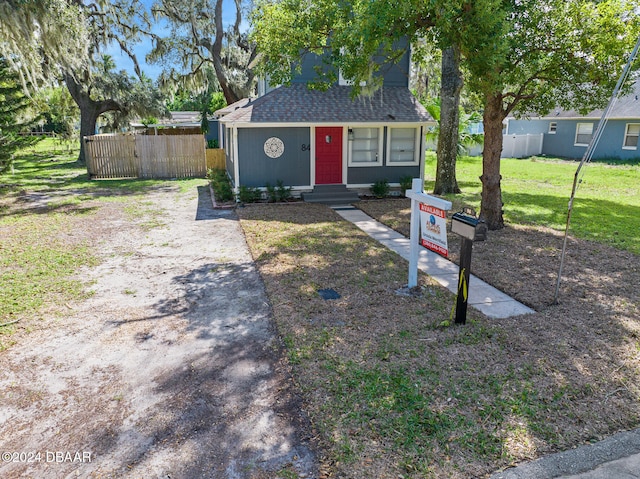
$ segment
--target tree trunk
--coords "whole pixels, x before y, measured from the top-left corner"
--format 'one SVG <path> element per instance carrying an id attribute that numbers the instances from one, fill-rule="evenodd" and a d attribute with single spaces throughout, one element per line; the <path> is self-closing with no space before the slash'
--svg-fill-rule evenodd
<path id="1" fill-rule="evenodd" d="M 80 113 L 80 150 L 78 159 L 78 163 L 85 165 L 86 163 L 86 156 L 84 138 L 95 134 L 96 124 L 99 113 L 94 104 L 85 104 L 79 105 Z"/>
<path id="2" fill-rule="evenodd" d="M 449 47 L 443 51 L 442 56 L 440 122 L 437 149 L 437 164 L 436 179 L 434 189 L 434 194 L 460 193 L 460 189 L 457 183 L 456 174 L 456 160 L 458 151 L 459 135 L 459 113 L 460 93 L 463 85 L 463 81 L 459 66 L 459 53 L 456 47 Z"/>
<path id="3" fill-rule="evenodd" d="M 502 123 L 505 116 L 502 104 L 502 97 L 500 93 L 488 95 L 485 100 L 485 108 L 483 116 L 484 132 L 483 173 L 481 177 L 482 186 L 481 212 L 480 217 L 485 220 L 489 230 L 497 230 L 504 227 L 503 212 L 503 206 L 501 194 L 501 186 L 500 161 L 503 144 Z"/>
<path id="4" fill-rule="evenodd" d="M 219 59 L 214 58 L 213 62 L 215 74 L 225 98 L 228 105 L 230 105 L 240 100 L 241 99 L 232 88 L 227 77 L 223 66 Z"/>
<path id="5" fill-rule="evenodd" d="M 85 136 L 90 136 L 95 134 L 96 123 L 99 116 L 108 111 L 122 111 L 121 105 L 113 99 L 101 100 L 93 100 L 90 95 L 73 75 L 65 72 L 64 77 L 65 83 L 70 94 L 74 100 L 80 111 L 80 149 L 78 159 L 78 163 L 83 165 L 86 164 L 85 147 L 83 140 Z"/>

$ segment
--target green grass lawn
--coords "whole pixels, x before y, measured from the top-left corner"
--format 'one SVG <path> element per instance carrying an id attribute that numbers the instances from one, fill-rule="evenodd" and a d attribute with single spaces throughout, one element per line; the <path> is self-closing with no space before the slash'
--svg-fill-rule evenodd
<path id="1" fill-rule="evenodd" d="M 78 150 L 48 138 L 17 153 L 13 169 L 0 177 L 0 326 L 0 341 L 0 351 L 14 342 L 11 337 L 17 328 L 15 321 L 29 329 L 31 320 L 40 318 L 68 302 L 89 295 L 87 285 L 73 277 L 80 267 L 97 264 L 98 258 L 94 253 L 96 245 L 87 243 L 77 232 L 90 228 L 92 217 L 104 202 L 125 201 L 130 203 L 125 211 L 132 221 L 139 221 L 145 227 L 154 227 L 162 224 L 158 212 L 145 201 L 145 193 L 150 188 L 178 185 L 182 191 L 193 191 L 203 183 L 202 179 L 173 181 L 124 179 L 90 181 L 85 167 L 77 163 Z M 43 200 L 41 207 L 33 208 L 32 200 Z"/>
<path id="2" fill-rule="evenodd" d="M 640 254 L 640 165 L 614 165 L 592 162 L 584 167 L 582 181 L 578 189 L 572 213 L 570 234 L 579 238 L 597 241 Z M 501 159 L 502 191 L 505 221 L 511 223 L 539 225 L 565 231 L 568 203 L 578 162 L 534 157 L 529 159 Z M 458 210 L 464 205 L 474 206 L 479 212 L 480 205 L 482 164 L 481 157 L 460 157 L 457 163 L 457 180 L 462 191 L 462 195 L 446 195 Z M 425 191 L 432 190 L 435 181 L 436 159 L 434 152 L 428 152 L 425 170 Z"/>

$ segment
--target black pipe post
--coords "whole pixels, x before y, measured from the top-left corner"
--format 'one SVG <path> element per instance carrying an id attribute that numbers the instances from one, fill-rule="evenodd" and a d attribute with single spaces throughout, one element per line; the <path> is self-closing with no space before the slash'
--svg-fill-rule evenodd
<path id="1" fill-rule="evenodd" d="M 472 254 L 473 240 L 461 236 L 461 248 L 459 266 L 459 274 L 455 324 L 465 324 L 467 311 L 469 284 L 471 265 L 471 258 Z"/>

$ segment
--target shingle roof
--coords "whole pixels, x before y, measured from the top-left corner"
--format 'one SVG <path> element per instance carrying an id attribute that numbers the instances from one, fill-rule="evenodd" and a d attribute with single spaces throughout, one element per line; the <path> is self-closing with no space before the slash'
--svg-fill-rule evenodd
<path id="1" fill-rule="evenodd" d="M 640 79 L 634 85 L 630 94 L 618 98 L 609 113 L 608 118 L 613 119 L 640 119 Z M 558 110 L 552 111 L 544 118 L 589 118 L 600 119 L 603 113 L 603 109 L 592 111 L 585 115 L 581 114 L 576 111 L 568 111 Z"/>
<path id="2" fill-rule="evenodd" d="M 220 116 L 224 116 L 247 104 L 250 100 L 246 98 L 244 98 L 225 107 L 215 111 L 213 115 Z"/>
<path id="3" fill-rule="evenodd" d="M 350 98 L 351 86 L 334 86 L 326 91 L 310 90 L 303 84 L 294 84 L 288 87 L 280 87 L 259 98 L 243 103 L 235 103 L 236 108 L 221 119 L 221 122 L 297 123 L 364 122 L 424 122 L 433 120 L 425 109 L 406 87 L 383 87 L 370 97 Z"/>

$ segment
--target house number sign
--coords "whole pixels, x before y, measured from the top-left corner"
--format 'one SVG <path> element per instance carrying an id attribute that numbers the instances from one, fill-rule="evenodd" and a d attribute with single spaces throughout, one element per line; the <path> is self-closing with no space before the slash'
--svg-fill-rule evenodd
<path id="1" fill-rule="evenodd" d="M 283 155 L 284 149 L 284 143 L 280 138 L 276 137 L 270 137 L 265 141 L 264 146 L 264 151 L 267 156 L 271 158 L 278 158 Z"/>

